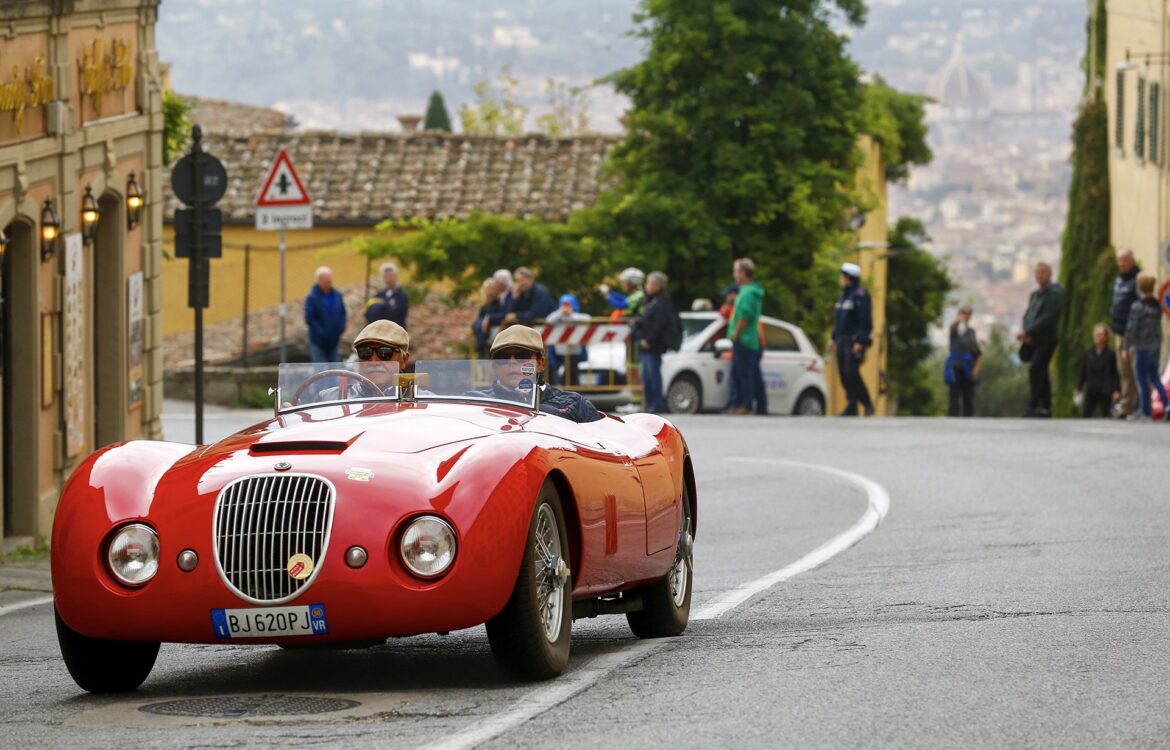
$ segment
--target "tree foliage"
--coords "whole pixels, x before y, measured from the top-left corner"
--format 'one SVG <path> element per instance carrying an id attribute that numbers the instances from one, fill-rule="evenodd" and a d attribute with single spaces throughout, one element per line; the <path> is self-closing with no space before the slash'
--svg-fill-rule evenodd
<path id="1" fill-rule="evenodd" d="M 1020 417 L 1028 407 L 1029 389 L 1027 368 L 1020 363 L 1016 354 L 1018 347 L 1007 326 L 997 325 L 992 328 L 989 339 L 983 344 L 980 368 L 980 383 L 977 387 L 975 399 L 975 415 L 981 417 Z"/>
<path id="2" fill-rule="evenodd" d="M 518 100 L 519 81 L 511 72 L 510 66 L 504 65 L 495 81 L 481 81 L 473 86 L 475 97 L 474 103 L 464 105 L 460 110 L 461 125 L 465 133 L 484 135 L 506 135 L 513 136 L 522 134 L 527 110 Z"/>
<path id="3" fill-rule="evenodd" d="M 447 132 L 452 132 L 451 120 L 442 95 L 437 89 L 430 95 L 424 121 L 424 130 L 433 130 Z"/>
<path id="4" fill-rule="evenodd" d="M 536 118 L 537 129 L 551 137 L 569 137 L 583 134 L 588 131 L 590 121 L 589 106 L 584 87 L 571 87 L 567 83 L 549 78 L 546 84 L 549 111 Z"/>
<path id="5" fill-rule="evenodd" d="M 1063 237 L 1060 281 L 1066 292 L 1056 359 L 1056 391 L 1053 402 L 1055 413 L 1066 416 L 1074 416 L 1071 393 L 1078 381 L 1080 356 L 1091 341 L 1092 328 L 1096 323 L 1107 322 L 1113 280 L 1116 274 L 1113 249 L 1110 245 L 1110 190 L 1108 168 L 1109 139 L 1103 81 L 1098 71 L 1088 70 L 1086 95 L 1081 104 L 1073 129 L 1073 172 L 1069 190 L 1068 213 Z M 1106 31 L 1104 0 L 1097 0 L 1089 27 L 1088 48 L 1100 55 L 1098 67 L 1103 64 L 1103 48 Z"/>
<path id="6" fill-rule="evenodd" d="M 190 103 L 170 89 L 164 89 L 162 96 L 163 124 L 163 165 L 169 165 L 173 157 L 179 154 L 189 139 L 193 125 L 189 117 Z"/>
<path id="7" fill-rule="evenodd" d="M 941 320 L 947 295 L 954 287 L 944 264 L 921 246 L 929 239 L 920 220 L 902 217 L 889 232 L 890 256 L 888 263 L 886 316 L 889 335 L 888 373 L 899 414 L 921 416 L 937 414 L 942 407 L 934 401 L 933 380 L 942 378 L 942 371 L 923 366 L 932 354 L 933 346 L 929 338 L 929 328 Z"/>
<path id="8" fill-rule="evenodd" d="M 908 178 L 911 165 L 924 165 L 932 162 L 933 154 L 927 140 L 928 128 L 925 121 L 925 104 L 931 101 L 929 97 L 901 92 L 889 86 L 880 76 L 876 76 L 874 81 L 866 85 L 863 115 L 865 132 L 872 136 L 881 146 L 882 160 L 886 170 L 886 178 L 892 182 L 903 182 Z"/>

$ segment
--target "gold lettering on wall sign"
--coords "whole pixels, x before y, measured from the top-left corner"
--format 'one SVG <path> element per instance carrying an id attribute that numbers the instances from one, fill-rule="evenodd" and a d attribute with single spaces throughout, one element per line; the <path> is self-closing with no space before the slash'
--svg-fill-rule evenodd
<path id="1" fill-rule="evenodd" d="M 91 97 L 96 112 L 101 115 L 104 94 L 123 90 L 129 86 L 133 79 L 133 72 L 129 42 L 125 40 L 114 40 L 107 50 L 102 38 L 97 38 L 89 48 L 84 50 L 79 64 L 80 80 L 80 90 L 83 96 Z"/>
<path id="2" fill-rule="evenodd" d="M 45 71 L 45 57 L 37 56 L 30 65 L 25 68 L 22 76 L 20 66 L 12 66 L 11 80 L 0 82 L 0 111 L 12 112 L 15 133 L 19 135 L 23 127 L 25 110 L 38 108 L 53 99 L 53 81 Z"/>

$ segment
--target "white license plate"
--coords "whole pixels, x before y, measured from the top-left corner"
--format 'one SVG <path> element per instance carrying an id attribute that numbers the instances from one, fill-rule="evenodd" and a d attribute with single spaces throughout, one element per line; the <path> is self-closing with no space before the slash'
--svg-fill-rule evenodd
<path id="1" fill-rule="evenodd" d="M 324 635 L 328 633 L 325 611 L 323 604 L 297 606 L 239 609 L 211 609 L 211 617 L 215 635 L 221 639 L 264 638 L 283 636 L 301 636 Z"/>

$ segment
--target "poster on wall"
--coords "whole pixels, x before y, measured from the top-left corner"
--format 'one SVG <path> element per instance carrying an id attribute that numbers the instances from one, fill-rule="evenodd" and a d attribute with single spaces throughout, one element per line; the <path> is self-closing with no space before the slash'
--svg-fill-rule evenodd
<path id="1" fill-rule="evenodd" d="M 128 276 L 128 363 L 129 407 L 133 408 L 141 405 L 143 398 L 143 353 L 144 337 L 143 292 L 144 275 L 141 271 Z"/>
<path id="2" fill-rule="evenodd" d="M 84 262 L 82 237 L 78 232 L 65 237 L 65 270 L 63 336 L 64 386 L 66 445 L 66 453 L 68 457 L 76 456 L 84 448 L 86 440 L 86 381 L 85 366 L 88 359 L 84 354 L 86 326 L 84 296 Z"/>

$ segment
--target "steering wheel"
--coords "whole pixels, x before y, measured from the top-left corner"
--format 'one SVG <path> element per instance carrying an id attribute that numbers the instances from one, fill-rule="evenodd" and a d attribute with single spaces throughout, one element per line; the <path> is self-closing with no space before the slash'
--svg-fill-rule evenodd
<path id="1" fill-rule="evenodd" d="M 382 394 L 382 389 L 368 377 L 357 372 L 341 369 L 328 369 L 313 374 L 304 380 L 294 393 L 291 400 L 292 405 L 297 406 L 301 404 L 301 397 L 310 385 L 327 377 L 336 377 L 340 378 L 339 389 L 339 394 L 343 399 L 348 397 L 349 386 L 347 380 L 351 377 L 368 387 L 375 393 Z"/>

